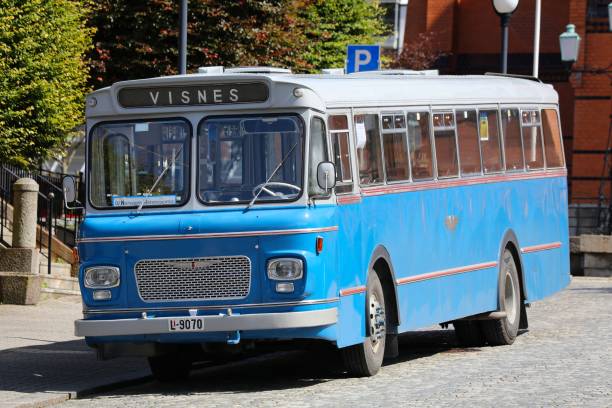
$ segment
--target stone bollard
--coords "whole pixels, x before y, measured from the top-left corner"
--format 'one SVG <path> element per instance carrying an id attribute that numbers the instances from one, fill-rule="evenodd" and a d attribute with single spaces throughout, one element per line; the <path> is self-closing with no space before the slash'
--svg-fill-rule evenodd
<path id="1" fill-rule="evenodd" d="M 39 273 L 39 253 L 36 247 L 36 226 L 38 195 L 39 186 L 33 179 L 23 178 L 16 181 L 13 186 L 14 196 L 13 231 L 12 248 L 0 249 L 0 302 L 14 304 L 35 304 L 39 301 L 41 285 Z"/>
<path id="2" fill-rule="evenodd" d="M 13 235 L 12 248 L 36 248 L 36 223 L 39 185 L 33 180 L 28 178 L 21 178 L 15 182 L 13 186 L 14 198 Z"/>

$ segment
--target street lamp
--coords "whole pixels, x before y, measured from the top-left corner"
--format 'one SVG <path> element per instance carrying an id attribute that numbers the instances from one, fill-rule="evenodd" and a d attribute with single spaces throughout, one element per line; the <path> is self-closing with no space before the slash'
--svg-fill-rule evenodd
<path id="1" fill-rule="evenodd" d="M 612 2 L 608 4 L 608 8 L 609 26 L 609 31 L 612 31 Z"/>
<path id="2" fill-rule="evenodd" d="M 561 55 L 561 60 L 567 67 L 569 71 L 573 63 L 577 61 L 578 57 L 580 42 L 581 38 L 575 31 L 575 24 L 568 24 L 566 27 L 566 31 L 559 36 L 560 47 Z"/>
<path id="3" fill-rule="evenodd" d="M 507 73 L 507 65 L 508 43 L 508 25 L 511 16 L 518 6 L 519 0 L 492 0 L 493 6 L 496 12 L 500 16 L 502 35 L 501 64 L 502 73 Z"/>

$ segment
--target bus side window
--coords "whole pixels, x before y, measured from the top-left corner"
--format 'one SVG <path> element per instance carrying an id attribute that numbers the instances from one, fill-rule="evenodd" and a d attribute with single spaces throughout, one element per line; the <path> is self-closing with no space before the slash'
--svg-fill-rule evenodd
<path id="1" fill-rule="evenodd" d="M 334 115 L 329 117 L 329 123 L 333 153 L 336 170 L 336 178 L 337 182 L 336 189 L 336 193 L 346 193 L 352 191 L 352 182 L 351 160 L 349 140 L 349 133 L 347 116 L 343 115 Z"/>
<path id="2" fill-rule="evenodd" d="M 365 185 L 374 184 L 383 182 L 383 169 L 382 160 L 381 141 L 377 114 L 363 114 L 354 116 L 355 124 L 355 135 L 359 168 L 360 185 Z"/>
<path id="3" fill-rule="evenodd" d="M 476 111 L 472 109 L 468 110 L 456 110 L 457 133 L 461 171 L 461 175 L 472 175 L 481 173 L 481 164 L 476 117 Z"/>
<path id="4" fill-rule="evenodd" d="M 524 154 L 526 165 L 528 170 L 541 169 L 544 167 L 544 161 L 542 147 L 542 143 L 540 123 L 540 115 L 538 110 L 524 110 L 521 117 Z"/>
<path id="5" fill-rule="evenodd" d="M 384 159 L 387 181 L 398 181 L 409 180 L 409 171 L 408 156 L 406 138 L 406 131 L 405 116 L 401 114 L 382 115 L 382 127 L 384 154 Z"/>
<path id="6" fill-rule="evenodd" d="M 308 191 L 310 195 L 326 195 L 328 192 L 320 188 L 317 181 L 317 170 L 320 163 L 328 160 L 325 123 L 320 117 L 313 117 L 311 121 L 310 130 L 309 157 L 309 168 Z"/>
<path id="7" fill-rule="evenodd" d="M 457 147 L 455 137 L 455 129 L 454 112 L 439 112 L 433 114 L 433 119 L 435 146 L 438 175 L 439 178 L 458 177 L 458 170 Z"/>
<path id="8" fill-rule="evenodd" d="M 500 145 L 500 138 L 498 120 L 498 110 L 479 110 L 479 124 L 478 128 L 484 169 L 484 173 L 490 173 L 502 171 L 502 157 Z"/>
<path id="9" fill-rule="evenodd" d="M 433 153 L 430 132 L 430 117 L 429 112 L 408 112 L 407 118 L 408 142 L 409 146 L 412 175 L 413 180 L 433 179 Z"/>
<path id="10" fill-rule="evenodd" d="M 520 170 L 524 170 L 523 152 L 520 129 L 519 116 L 518 109 L 502 109 L 501 113 L 502 135 L 503 133 L 506 165 L 506 171 Z"/>
<path id="11" fill-rule="evenodd" d="M 542 125 L 544 140 L 545 152 L 547 167 L 552 168 L 564 166 L 564 162 L 563 151 L 561 145 L 562 144 L 561 135 L 557 113 L 555 109 L 542 109 Z"/>

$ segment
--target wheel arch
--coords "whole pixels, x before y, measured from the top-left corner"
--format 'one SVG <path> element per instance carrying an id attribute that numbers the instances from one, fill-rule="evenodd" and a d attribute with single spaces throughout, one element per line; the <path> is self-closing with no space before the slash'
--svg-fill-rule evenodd
<path id="1" fill-rule="evenodd" d="M 502 266 L 502 260 L 503 254 L 505 249 L 509 249 L 512 253 L 516 262 L 517 270 L 519 275 L 519 279 L 521 290 L 522 301 L 528 300 L 528 293 L 525 278 L 524 268 L 520 250 L 519 242 L 514 231 L 510 229 L 505 234 L 502 240 L 499 253 L 499 265 Z"/>
<path id="2" fill-rule="evenodd" d="M 397 328 L 400 324 L 400 318 L 399 307 L 395 274 L 390 254 L 383 245 L 378 245 L 372 253 L 368 267 L 368 272 L 373 269 L 377 271 L 386 296 L 388 293 L 391 297 L 390 301 L 391 311 L 391 323 Z"/>

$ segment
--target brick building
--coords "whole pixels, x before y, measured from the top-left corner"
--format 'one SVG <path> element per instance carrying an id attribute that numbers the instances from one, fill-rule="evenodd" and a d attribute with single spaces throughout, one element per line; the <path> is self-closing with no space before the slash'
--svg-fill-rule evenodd
<path id="1" fill-rule="evenodd" d="M 610 164 L 604 170 L 605 150 L 611 148 L 609 139 L 612 114 L 612 66 L 612 33 L 608 31 L 608 0 L 542 0 L 540 58 L 540 80 L 553 84 L 560 96 L 560 106 L 570 184 L 571 202 L 595 202 L 599 194 L 602 175 L 608 178 L 603 184 L 606 196 L 610 198 Z M 409 0 L 405 37 L 405 45 L 414 42 L 420 33 L 432 33 L 439 50 L 448 54 L 440 59 L 437 64 L 442 73 L 471 74 L 481 74 L 485 72 L 500 72 L 500 20 L 494 11 L 491 0 Z M 518 7 L 510 20 L 508 73 L 532 75 L 535 0 L 520 0 Z M 568 23 L 576 24 L 576 30 L 581 37 L 579 60 L 574 64 L 571 76 L 561 62 L 558 36 L 564 31 Z M 612 154 L 607 161 L 612 165 Z"/>

